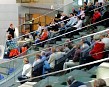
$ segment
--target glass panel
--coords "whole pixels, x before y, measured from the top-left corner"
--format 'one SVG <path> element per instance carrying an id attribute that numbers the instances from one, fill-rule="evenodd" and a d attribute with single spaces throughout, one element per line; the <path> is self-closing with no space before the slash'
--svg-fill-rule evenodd
<path id="1" fill-rule="evenodd" d="M 57 38 L 55 38 L 57 40 L 59 40 L 58 42 L 56 41 L 55 45 L 50 43 L 48 43 L 43 46 L 43 44 L 42 43 L 38 44 L 33 44 L 34 41 L 33 38 L 30 37 L 28 40 L 28 38 L 24 39 L 25 37 L 25 35 L 20 37 L 16 39 L 14 39 L 16 42 L 18 47 L 21 47 L 25 45 L 24 43 L 25 43 L 29 46 L 28 50 L 25 51 L 27 52 L 24 52 L 16 57 L 13 57 L 13 59 L 7 60 L 11 62 L 8 62 L 0 64 L 1 69 L 5 69 L 4 70 L 4 72 L 2 72 L 7 74 L 3 74 L 4 78 L 4 79 L 0 81 L 1 86 L 3 87 L 21 85 L 18 83 L 14 83 L 17 81 L 17 77 L 20 75 L 21 75 L 22 68 L 24 64 L 23 63 L 23 58 L 25 57 L 29 58 L 31 64 L 33 64 L 34 59 L 35 61 L 36 53 L 40 53 L 40 49 L 41 50 L 45 48 L 54 46 L 59 45 L 61 45 L 56 48 L 58 48 L 64 47 L 62 46 L 69 47 L 70 49 L 74 47 L 74 44 L 79 44 L 81 39 L 83 38 L 87 39 L 88 41 L 92 41 L 92 37 L 90 36 L 85 38 L 86 37 L 81 37 L 83 36 L 91 34 L 95 32 L 101 31 L 105 29 L 103 26 L 98 26 L 95 30 L 93 26 L 90 26 L 83 29 L 78 32 L 79 34 L 78 36 L 74 34 L 76 33 L 69 34 L 71 33 L 59 37 Z M 51 84 L 55 87 L 67 86 L 66 79 L 67 81 L 68 76 L 73 75 L 77 80 L 85 82 L 88 81 L 92 80 L 94 78 L 90 78 L 91 75 L 85 71 L 86 69 L 86 67 L 84 68 L 85 67 L 77 69 L 72 69 L 64 71 L 60 73 L 48 75 L 48 77 L 44 76 L 40 78 L 40 77 L 37 79 L 33 79 L 38 82 L 38 87 L 43 87 L 42 85 L 46 84 L 47 85 L 51 85 Z M 69 9 L 69 5 L 68 5 L 67 5 L 62 8 L 52 12 L 45 14 L 45 18 L 44 16 L 42 16 L 38 18 L 35 15 L 36 19 L 35 17 L 34 19 L 39 21 L 33 21 L 36 22 L 40 21 L 42 25 L 48 24 L 49 22 L 50 21 L 46 19 L 49 19 L 54 18 L 56 14 L 63 11 L 63 9 Z M 63 58 L 62 59 L 62 60 L 57 61 L 58 67 L 61 66 L 61 71 L 63 68 L 63 63 L 62 65 L 58 63 L 62 61 L 63 62 L 67 61 L 68 54 L 67 57 Z M 71 3 L 70 5 L 74 5 L 76 9 L 77 8 L 80 7 L 74 3 Z M 35 12 L 32 10 L 34 10 L 33 8 L 29 8 L 29 12 Z M 67 10 L 69 11 L 65 12 L 69 14 L 71 11 L 72 10 Z M 71 41 L 70 43 L 69 37 L 72 36 Z M 51 42 L 55 41 L 54 39 L 52 39 L 54 40 L 50 40 Z M 74 66 L 78 65 L 78 63 L 76 64 L 75 62 Z M 65 41 L 67 44 L 68 45 L 64 45 Z M 27 25 L 31 25 L 31 22 L 31 21 L 29 21 L 30 24 Z M 10 82 L 10 81 L 13 84 L 9 84 Z M 26 25 L 27 22 L 23 24 Z M 31 36 L 33 34 L 28 34 Z M 87 31 L 87 29 L 89 30 L 91 31 Z M 58 34 L 55 36 L 59 36 Z M 71 29 L 71 28 L 72 27 L 68 28 Z M 56 50 L 58 51 L 60 49 Z M 12 79 L 12 80 L 13 81 L 9 80 Z M 32 13 L 27 13 L 30 14 Z M 62 33 L 61 36 L 63 33 L 62 31 Z M 69 55 L 71 56 L 70 53 Z M 5 82 L 3 81 L 6 80 Z M 68 8 L 65 8 L 66 7 Z M 93 30 L 95 31 L 92 31 Z M 66 37 L 68 38 L 65 38 Z M 79 74 L 80 73 L 82 74 Z M 43 79 L 44 78 L 46 79 Z"/>

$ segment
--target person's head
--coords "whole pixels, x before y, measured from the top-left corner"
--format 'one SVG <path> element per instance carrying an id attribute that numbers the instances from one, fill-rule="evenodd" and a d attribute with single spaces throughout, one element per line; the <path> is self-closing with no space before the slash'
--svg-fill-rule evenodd
<path id="1" fill-rule="evenodd" d="M 98 9 L 94 9 L 96 10 L 93 12 L 98 13 L 99 12 Z"/>
<path id="2" fill-rule="evenodd" d="M 108 35 L 105 33 L 101 33 L 100 35 L 100 39 L 102 39 L 106 37 Z"/>
<path id="3" fill-rule="evenodd" d="M 85 43 L 85 39 L 81 39 L 80 44 L 81 45 L 83 45 Z"/>
<path id="4" fill-rule="evenodd" d="M 44 56 L 45 55 L 45 51 L 41 51 L 41 56 Z"/>
<path id="5" fill-rule="evenodd" d="M 72 13 L 70 13 L 70 17 L 73 17 L 75 15 Z"/>
<path id="6" fill-rule="evenodd" d="M 78 9 L 80 12 L 81 8 L 81 7 L 79 7 Z"/>
<path id="7" fill-rule="evenodd" d="M 84 2 L 83 5 L 86 6 L 87 6 L 87 2 Z"/>
<path id="8" fill-rule="evenodd" d="M 82 12 L 84 9 L 84 7 L 81 7 Z"/>
<path id="9" fill-rule="evenodd" d="M 10 27 L 13 28 L 13 24 L 11 22 Z"/>
<path id="10" fill-rule="evenodd" d="M 51 49 L 52 53 L 56 52 L 56 51 L 55 47 L 52 47 Z"/>
<path id="11" fill-rule="evenodd" d="M 41 24 L 40 21 L 37 25 L 38 27 L 42 25 Z"/>
<path id="12" fill-rule="evenodd" d="M 72 12 L 76 10 L 74 9 L 76 8 L 72 7 Z"/>
<path id="13" fill-rule="evenodd" d="M 93 4 L 90 2 L 89 1 L 88 6 L 91 6 Z"/>
<path id="14" fill-rule="evenodd" d="M 99 2 L 96 2 L 95 5 L 98 6 L 99 6 Z"/>
<path id="15" fill-rule="evenodd" d="M 98 79 L 94 81 L 94 87 L 105 87 L 106 86 L 106 82 L 102 79 Z"/>
<path id="16" fill-rule="evenodd" d="M 97 41 L 100 40 L 100 35 L 98 34 L 93 36 L 93 40 Z"/>
<path id="17" fill-rule="evenodd" d="M 67 80 L 68 84 L 69 85 L 73 84 L 71 83 L 75 81 L 75 80 L 73 76 L 69 76 Z"/>
<path id="18" fill-rule="evenodd" d="M 12 35 L 10 33 L 7 38 L 9 40 L 13 39 L 12 38 Z"/>
<path id="19" fill-rule="evenodd" d="M 40 59 L 41 57 L 41 55 L 37 53 L 36 56 L 36 60 Z"/>
<path id="20" fill-rule="evenodd" d="M 29 62 L 28 58 L 24 58 L 23 60 L 24 64 L 28 64 Z"/>
<path id="21" fill-rule="evenodd" d="M 43 32 L 47 32 L 48 31 L 47 27 L 44 27 L 44 28 Z"/>

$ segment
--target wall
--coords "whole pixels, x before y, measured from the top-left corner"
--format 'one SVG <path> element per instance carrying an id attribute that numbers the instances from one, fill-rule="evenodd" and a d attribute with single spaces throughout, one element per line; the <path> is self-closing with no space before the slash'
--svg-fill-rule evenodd
<path id="1" fill-rule="evenodd" d="M 0 45 L 5 46 L 6 40 L 6 31 L 8 28 L 11 22 L 12 24 L 13 22 L 14 26 L 18 26 L 18 6 L 16 4 L 0 4 L 0 31 L 2 35 L 0 37 Z M 2 1 L 5 3 L 3 0 Z M 1 0 L 0 2 L 1 3 Z"/>
<path id="2" fill-rule="evenodd" d="M 0 0 L 0 4 L 16 4 L 16 0 Z"/>

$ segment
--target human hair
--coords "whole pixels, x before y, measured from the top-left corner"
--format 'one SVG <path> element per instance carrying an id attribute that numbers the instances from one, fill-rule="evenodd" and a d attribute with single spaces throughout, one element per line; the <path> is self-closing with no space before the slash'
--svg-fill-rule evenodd
<path id="1" fill-rule="evenodd" d="M 87 5 L 87 2 L 84 2 L 85 5 Z"/>
<path id="2" fill-rule="evenodd" d="M 40 59 L 41 55 L 37 53 L 36 56 L 37 59 Z"/>
<path id="3" fill-rule="evenodd" d="M 94 35 L 93 38 L 95 40 L 100 40 L 100 35 L 98 34 L 96 35 Z"/>
<path id="4" fill-rule="evenodd" d="M 71 13 L 69 14 L 74 16 L 74 13 Z"/>
<path id="5" fill-rule="evenodd" d="M 26 63 L 29 63 L 28 57 L 27 59 L 26 57 L 22 60 Z"/>
<path id="6" fill-rule="evenodd" d="M 106 82 L 102 79 L 98 79 L 94 81 L 94 87 L 105 87 L 106 86 Z"/>
<path id="7" fill-rule="evenodd" d="M 12 24 L 11 22 L 10 26 L 14 25 Z"/>
<path id="8" fill-rule="evenodd" d="M 8 40 L 11 40 L 12 39 L 12 35 L 10 33 L 8 36 Z"/>
<path id="9" fill-rule="evenodd" d="M 75 81 L 75 80 L 73 76 L 69 76 L 67 80 L 68 84 L 70 85 L 73 84 L 71 83 Z"/>

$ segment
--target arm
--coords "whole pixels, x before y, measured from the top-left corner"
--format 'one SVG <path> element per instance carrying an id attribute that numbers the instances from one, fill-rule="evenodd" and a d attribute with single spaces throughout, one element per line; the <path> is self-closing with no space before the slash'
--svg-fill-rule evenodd
<path id="1" fill-rule="evenodd" d="M 24 65 L 22 73 L 22 75 L 25 75 L 26 73 L 26 69 L 25 65 Z"/>

